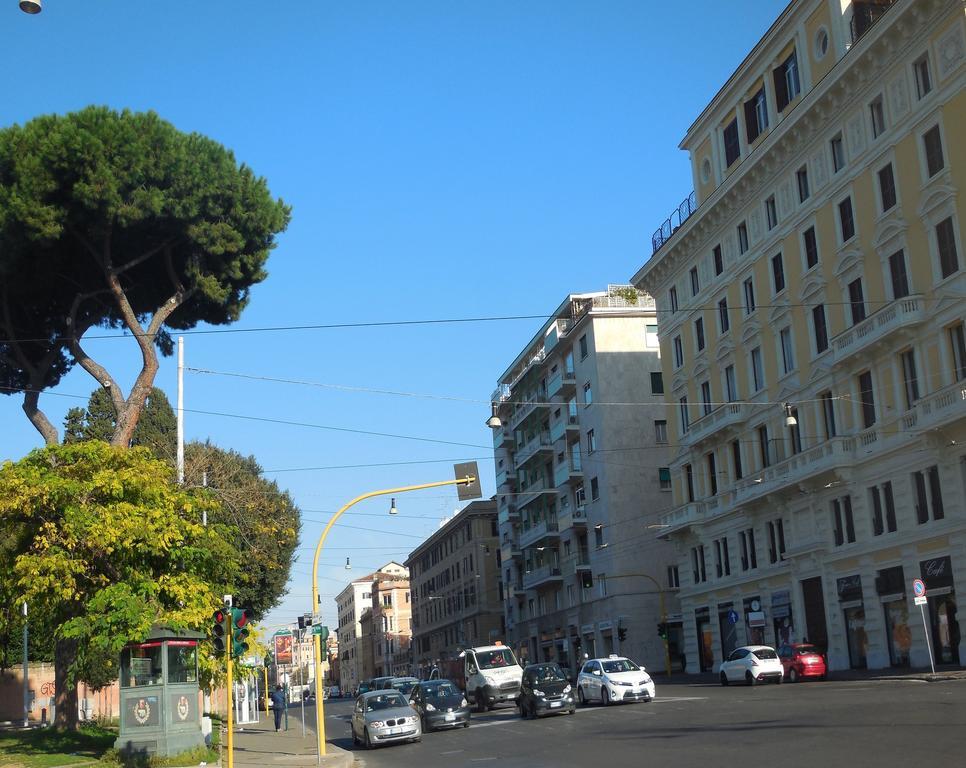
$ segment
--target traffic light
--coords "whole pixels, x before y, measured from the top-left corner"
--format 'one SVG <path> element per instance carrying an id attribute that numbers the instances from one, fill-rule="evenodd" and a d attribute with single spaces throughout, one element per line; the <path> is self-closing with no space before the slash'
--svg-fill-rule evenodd
<path id="1" fill-rule="evenodd" d="M 573 644 L 575 651 L 579 651 L 582 645 L 582 640 L 580 636 L 576 636 L 573 640 Z"/>
<path id="2" fill-rule="evenodd" d="M 667 640 L 668 636 L 668 625 L 662 622 L 657 624 L 658 633 L 659 637 L 664 640 Z"/>
<path id="3" fill-rule="evenodd" d="M 212 615 L 212 637 L 213 647 L 216 655 L 220 655 L 226 651 L 226 643 L 229 630 L 228 625 L 229 623 L 227 611 L 222 609 L 217 609 Z"/>
<path id="4" fill-rule="evenodd" d="M 297 620 L 299 630 L 304 630 L 305 628 L 305 617 L 304 615 L 300 615 Z"/>
<path id="5" fill-rule="evenodd" d="M 589 589 L 593 587 L 593 575 L 591 571 L 581 571 L 581 586 L 585 589 Z"/>
<path id="6" fill-rule="evenodd" d="M 618 627 L 618 640 L 622 642 L 626 640 L 627 634 L 627 629 L 624 627 Z"/>
<path id="7" fill-rule="evenodd" d="M 231 608 L 231 629 L 232 657 L 239 658 L 245 655 L 249 649 L 248 643 L 246 641 L 250 631 L 247 625 L 250 621 L 250 617 L 248 609 L 238 608 Z"/>
<path id="8" fill-rule="evenodd" d="M 328 627 L 323 625 L 324 626 L 320 626 L 319 637 L 320 635 L 320 641 L 324 643 L 327 639 L 329 635 L 329 631 Z"/>

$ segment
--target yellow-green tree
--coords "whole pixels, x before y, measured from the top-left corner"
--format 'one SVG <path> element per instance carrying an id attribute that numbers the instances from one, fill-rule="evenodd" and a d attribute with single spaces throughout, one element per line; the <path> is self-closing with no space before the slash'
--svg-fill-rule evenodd
<path id="1" fill-rule="evenodd" d="M 173 482 L 171 467 L 141 448 L 121 449 L 97 440 L 38 449 L 20 461 L 0 466 L 0 537 L 13 544 L 1 550 L 0 577 L 13 582 L 17 601 L 26 600 L 44 627 L 55 638 L 56 726 L 76 727 L 76 680 L 83 679 L 96 689 L 117 677 L 117 659 L 124 644 L 143 639 L 157 621 L 176 628 L 206 626 L 213 607 L 217 606 L 237 573 L 237 555 L 229 544 L 234 531 L 216 523 L 202 526 L 202 513 L 217 511 L 218 503 L 207 490 L 182 488 Z"/>

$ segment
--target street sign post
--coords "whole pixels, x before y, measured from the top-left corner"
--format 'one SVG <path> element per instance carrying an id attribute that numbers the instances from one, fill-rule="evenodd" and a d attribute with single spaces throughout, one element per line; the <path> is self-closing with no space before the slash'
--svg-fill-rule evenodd
<path id="1" fill-rule="evenodd" d="M 930 664 L 932 673 L 935 673 L 935 668 L 929 628 L 925 615 L 925 606 L 928 601 L 926 590 L 926 586 L 923 580 L 918 578 L 913 580 L 912 584 L 914 597 L 914 603 L 920 607 Z"/>

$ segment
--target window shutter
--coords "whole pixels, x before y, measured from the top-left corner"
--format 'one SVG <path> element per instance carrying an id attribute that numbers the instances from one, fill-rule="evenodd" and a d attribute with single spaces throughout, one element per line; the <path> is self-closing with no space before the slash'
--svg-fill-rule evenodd
<path id="1" fill-rule="evenodd" d="M 786 74 L 786 67 L 784 64 L 773 71 L 773 74 L 778 112 L 782 112 L 789 102 Z"/>
<path id="2" fill-rule="evenodd" d="M 759 134 L 759 129 L 755 101 L 753 99 L 744 103 L 744 107 L 747 137 L 748 144 L 752 144 Z"/>

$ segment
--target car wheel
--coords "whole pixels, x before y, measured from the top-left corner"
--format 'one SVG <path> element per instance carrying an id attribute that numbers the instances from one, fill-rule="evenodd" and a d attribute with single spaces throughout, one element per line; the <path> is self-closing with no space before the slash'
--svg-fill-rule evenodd
<path id="1" fill-rule="evenodd" d="M 476 705 L 478 713 L 484 713 L 488 710 L 483 695 L 478 692 L 476 696 Z"/>
<path id="2" fill-rule="evenodd" d="M 352 737 L 353 745 L 358 746 L 360 742 L 354 730 L 354 726 L 350 723 L 350 729 Z"/>
<path id="3" fill-rule="evenodd" d="M 750 671 L 746 671 L 746 681 L 749 686 L 755 686 L 757 682 L 755 678 Z"/>
<path id="4" fill-rule="evenodd" d="M 572 707 L 568 712 L 569 715 L 575 715 L 576 711 L 576 707 Z"/>
<path id="5" fill-rule="evenodd" d="M 415 743 L 419 743 L 423 740 L 422 739 L 421 735 L 413 739 L 413 742 Z"/>
<path id="6" fill-rule="evenodd" d="M 470 725 L 469 721 L 467 721 L 463 723 L 463 727 L 467 729 Z"/>
<path id="7" fill-rule="evenodd" d="M 370 750 L 374 748 L 374 746 L 371 740 L 369 732 L 367 728 L 364 731 L 364 745 L 367 750 Z"/>
<path id="8" fill-rule="evenodd" d="M 827 679 L 827 675 L 828 674 L 824 673 L 820 676 L 819 675 L 819 680 L 824 681 Z"/>
<path id="9" fill-rule="evenodd" d="M 799 682 L 799 676 L 797 671 L 795 668 L 791 668 L 788 674 L 790 683 L 795 683 Z"/>
<path id="10" fill-rule="evenodd" d="M 432 729 L 425 717 L 422 717 L 420 723 L 422 732 L 430 732 Z"/>
<path id="11" fill-rule="evenodd" d="M 610 697 L 608 691 L 606 687 L 602 687 L 601 692 L 601 704 L 604 706 L 608 706 L 610 703 Z"/>
<path id="12" fill-rule="evenodd" d="M 776 680 L 776 684 L 782 684 L 784 680 L 784 675 L 782 674 L 781 676 L 780 674 Z"/>
<path id="13" fill-rule="evenodd" d="M 724 672 L 720 672 L 720 682 L 721 686 L 727 686 L 729 685 L 729 681 L 727 676 Z"/>
<path id="14" fill-rule="evenodd" d="M 579 704 L 582 706 L 586 705 L 586 701 L 582 686 L 578 686 L 577 696 Z"/>

